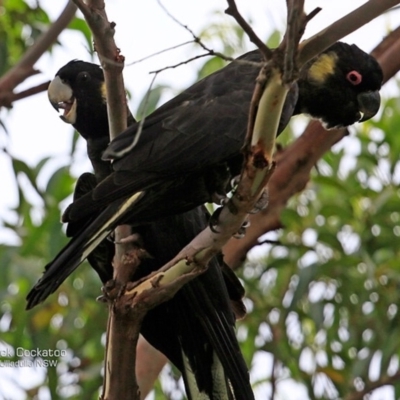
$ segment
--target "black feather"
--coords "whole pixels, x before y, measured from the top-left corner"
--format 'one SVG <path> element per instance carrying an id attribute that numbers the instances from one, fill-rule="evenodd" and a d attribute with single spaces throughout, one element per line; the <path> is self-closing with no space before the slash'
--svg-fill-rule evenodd
<path id="1" fill-rule="evenodd" d="M 220 266 L 221 258 L 215 258 L 210 263 L 209 269 L 202 275 L 182 288 L 175 297 L 152 310 L 145 316 L 141 332 L 148 341 L 162 352 L 181 370 L 185 380 L 189 398 L 196 398 L 190 392 L 188 375 L 184 359 L 186 357 L 196 378 L 197 390 L 208 394 L 211 399 L 223 398 L 232 386 L 235 398 L 253 399 L 247 368 L 241 355 L 234 331 L 235 319 L 234 310 L 242 316 L 245 310 L 242 300 L 244 290 L 234 273 L 222 273 Z M 78 105 L 75 128 L 84 130 L 89 155 L 96 175 L 85 173 L 78 180 L 74 195 L 75 202 L 94 188 L 99 180 L 110 174 L 110 164 L 100 158 L 108 142 L 108 123 L 104 125 L 104 114 L 106 110 L 101 94 L 102 80 L 99 76 L 97 65 L 74 61 L 61 69 L 58 74 L 71 85 Z M 140 216 L 136 221 L 136 230 L 144 240 L 146 250 L 151 254 L 150 258 L 143 260 L 133 280 L 137 280 L 160 268 L 207 225 L 208 213 L 202 206 L 186 213 L 168 217 L 149 224 L 140 225 Z M 122 201 L 112 203 L 118 208 L 104 210 L 101 214 L 92 209 L 82 220 L 78 217 L 68 224 L 67 235 L 72 237 L 70 244 L 46 267 L 44 275 L 28 295 L 28 308 L 32 308 L 57 289 L 66 277 L 80 264 L 83 253 L 88 246 L 93 235 L 92 227 L 101 225 L 115 214 Z M 151 188 L 146 191 L 146 201 L 139 200 L 135 205 L 135 215 L 141 215 L 141 209 L 152 209 L 151 204 L 157 204 L 160 194 L 167 200 L 159 206 L 156 215 L 163 214 L 163 208 L 168 209 L 168 202 L 181 202 L 173 189 L 177 186 L 189 191 L 194 199 L 207 191 L 205 179 L 200 179 L 204 186 L 196 185 L 196 181 L 184 178 L 177 182 L 168 182 L 156 191 Z M 109 240 L 98 240 L 97 247 L 88 255 L 88 260 L 103 282 L 112 279 L 113 273 L 111 263 L 115 247 Z M 211 366 L 215 361 L 215 352 L 220 359 L 227 378 L 232 383 L 224 388 L 215 380 Z M 213 179 L 226 180 L 226 169 L 222 168 Z M 108 232 L 120 223 L 117 217 L 109 226 Z M 223 277 L 228 277 L 227 282 L 232 299 L 231 304 Z M 86 78 L 84 82 L 76 77 L 81 75 L 84 70 Z M 185 210 L 185 204 L 181 203 L 180 207 Z M 85 92 L 90 92 L 86 99 Z"/>
<path id="2" fill-rule="evenodd" d="M 254 63 L 261 60 L 259 52 L 255 51 L 246 54 L 219 71 L 205 78 L 159 108 L 145 120 L 140 138 L 134 148 L 127 152 L 139 127 L 135 123 L 112 142 L 104 153 L 103 158 L 114 159 L 113 166 L 114 172 L 92 192 L 72 204 L 63 216 L 63 221 L 70 222 L 77 214 L 80 219 L 86 209 L 101 209 L 112 201 L 137 191 L 160 187 L 169 182 L 180 181 L 183 177 L 194 181 L 204 179 L 215 168 L 227 167 L 232 177 L 240 172 L 242 148 L 246 132 L 248 111 L 259 67 Z M 301 74 L 298 83 L 298 102 L 294 104 L 293 93 L 285 104 L 280 130 L 286 125 L 293 113 L 306 112 L 322 120 L 330 127 L 354 123 L 361 118 L 359 99 L 360 93 L 375 93 L 380 87 L 382 80 L 382 72 L 376 60 L 356 47 L 342 43 L 338 43 L 324 52 L 323 56 L 332 58 L 332 70 L 323 76 L 323 80 L 316 82 L 310 74 L 311 69 L 317 65 L 321 55 L 309 63 Z M 190 192 L 181 190 L 180 197 L 189 199 L 184 204 L 194 207 L 203 203 L 204 198 L 211 198 L 212 194 L 207 192 L 196 201 L 192 201 Z M 351 70 L 358 70 L 363 77 L 361 85 L 354 85 L 345 76 Z M 169 214 L 183 211 L 171 201 Z M 379 104 L 379 100 L 374 98 L 374 107 Z M 161 202 L 166 197 L 159 197 Z"/>

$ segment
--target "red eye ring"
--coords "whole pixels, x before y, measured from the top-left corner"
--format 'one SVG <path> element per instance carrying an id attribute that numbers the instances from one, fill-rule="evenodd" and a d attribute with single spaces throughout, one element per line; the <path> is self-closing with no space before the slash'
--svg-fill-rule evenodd
<path id="1" fill-rule="evenodd" d="M 359 85 L 362 81 L 362 76 L 358 71 L 354 70 L 352 70 L 346 75 L 346 79 L 353 85 Z"/>

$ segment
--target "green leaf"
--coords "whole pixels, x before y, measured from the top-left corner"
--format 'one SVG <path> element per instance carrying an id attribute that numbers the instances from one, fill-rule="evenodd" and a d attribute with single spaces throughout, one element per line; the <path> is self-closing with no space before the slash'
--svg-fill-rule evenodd
<path id="1" fill-rule="evenodd" d="M 75 30 L 81 33 L 84 37 L 86 41 L 88 50 L 89 50 L 92 55 L 93 55 L 92 33 L 85 20 L 77 17 L 75 17 L 70 23 L 68 26 L 68 29 Z"/>
<path id="2" fill-rule="evenodd" d="M 40 196 L 41 192 L 39 188 L 38 188 L 36 183 L 37 175 L 34 169 L 33 169 L 27 165 L 24 161 L 14 158 L 11 159 L 14 171 L 16 176 L 20 173 L 23 173 L 28 179 L 32 186 L 37 192 Z"/>
<path id="3" fill-rule="evenodd" d="M 203 65 L 199 71 L 197 77 L 198 80 L 202 79 L 207 76 L 216 71 L 222 68 L 226 65 L 226 61 L 219 57 L 213 57 L 210 59 L 205 63 Z"/>
<path id="4" fill-rule="evenodd" d="M 57 170 L 56 170 L 49 180 L 46 189 L 46 194 L 51 196 L 58 203 L 63 200 L 71 194 L 73 190 L 73 186 L 75 181 L 71 176 L 69 172 L 69 167 L 61 167 Z"/>

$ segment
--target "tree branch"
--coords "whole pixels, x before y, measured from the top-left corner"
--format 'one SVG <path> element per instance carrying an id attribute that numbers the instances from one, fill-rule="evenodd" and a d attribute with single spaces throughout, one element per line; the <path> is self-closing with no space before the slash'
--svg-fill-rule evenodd
<path id="1" fill-rule="evenodd" d="M 382 376 L 379 380 L 372 382 L 370 381 L 366 382 L 365 388 L 361 391 L 357 391 L 347 394 L 344 398 L 344 400 L 361 400 L 365 398 L 365 396 L 369 394 L 374 390 L 387 385 L 392 385 L 398 383 L 400 378 L 400 370 L 394 374 L 390 376 L 386 375 Z"/>
<path id="2" fill-rule="evenodd" d="M 293 62 L 296 61 L 299 42 L 304 33 L 307 23 L 321 10 L 320 8 L 316 9 L 307 16 L 304 12 L 304 1 L 299 1 L 287 0 L 287 19 L 288 23 L 286 32 L 282 42 L 280 48 L 284 49 L 283 82 L 288 83 L 293 82 L 297 77 L 297 65 Z"/>
<path id="3" fill-rule="evenodd" d="M 65 29 L 74 16 L 76 11 L 76 7 L 72 2 L 68 1 L 67 5 L 57 19 L 45 33 L 41 34 L 35 42 L 26 52 L 16 65 L 0 78 L 0 89 L 1 97 L 10 99 L 13 95 L 12 93 L 15 87 L 31 76 L 38 73 L 33 67 L 36 62 L 55 42 L 60 33 Z M 2 104 L 0 101 L 0 107 L 8 104 Z"/>
<path id="4" fill-rule="evenodd" d="M 242 16 L 239 12 L 236 5 L 235 0 L 227 0 L 228 7 L 225 11 L 225 13 L 233 17 L 237 22 L 241 28 L 245 31 L 249 38 L 251 42 L 253 42 L 260 50 L 266 61 L 272 57 L 272 52 L 265 44 L 255 33 L 248 23 Z"/>
<path id="5" fill-rule="evenodd" d="M 0 109 L 3 105 L 4 106 L 8 108 L 12 108 L 12 103 L 18 100 L 20 100 L 42 92 L 47 90 L 47 89 L 49 85 L 50 81 L 48 81 L 17 93 L 11 92 L 0 93 Z"/>
<path id="6" fill-rule="evenodd" d="M 269 183 L 269 204 L 267 209 L 254 216 L 250 216 L 250 226 L 247 230 L 245 237 L 239 240 L 233 238 L 223 247 L 224 260 L 231 268 L 236 269 L 243 263 L 249 250 L 259 244 L 258 240 L 263 234 L 281 228 L 280 215 L 290 197 L 303 190 L 309 180 L 311 170 L 322 156 L 336 143 L 348 134 L 346 129 L 326 131 L 318 121 L 312 121 L 300 138 L 276 156 L 277 168 Z M 385 83 L 400 70 L 400 26 L 391 33 L 375 48 L 371 54 L 376 57 L 383 70 Z"/>
<path id="7" fill-rule="evenodd" d="M 134 284 L 133 288 L 126 291 L 124 296 L 131 297 L 135 300 L 132 305 L 136 304 L 136 298 L 142 296 L 149 290 L 156 291 L 163 291 L 172 285 L 184 285 L 188 279 L 192 279 L 204 270 L 212 257 L 219 253 L 222 247 L 240 228 L 249 213 L 254 207 L 271 176 L 274 168 L 272 156 L 276 134 L 284 101 L 289 88 L 281 79 L 282 59 L 277 51 L 278 56 L 274 58 L 262 68 L 256 84 L 251 106 L 245 150 L 245 160 L 239 185 L 233 196 L 219 214 L 218 233 L 207 227 L 173 259 L 152 276 Z M 302 11 L 297 17 L 303 16 Z"/>
<path id="8" fill-rule="evenodd" d="M 114 262 L 114 279 L 112 288 L 106 285 L 106 296 L 109 301 L 109 314 L 105 361 L 105 371 L 102 398 L 108 400 L 139 399 L 140 393 L 136 380 L 135 371 L 136 347 L 142 320 L 147 312 L 142 308 L 126 308 L 119 296 L 140 263 L 142 250 L 128 242 L 122 243 L 121 239 L 128 237 L 132 233 L 129 225 L 121 225 L 115 231 L 116 244 Z M 124 59 L 114 41 L 115 24 L 108 21 L 104 0 L 87 0 L 87 4 L 82 0 L 73 0 L 84 16 L 92 32 L 94 39 L 94 47 L 98 54 L 104 73 L 107 96 L 107 107 L 110 135 L 111 140 L 127 128 L 127 108 L 125 89 L 122 73 L 124 65 Z"/>
<path id="9" fill-rule="evenodd" d="M 381 14 L 390 8 L 400 3 L 400 0 L 369 0 L 369 1 L 340 19 L 310 38 L 302 42 L 300 46 L 298 62 L 300 67 L 309 60 L 345 36 L 353 32 L 374 19 Z"/>
<path id="10" fill-rule="evenodd" d="M 83 14 L 93 34 L 95 51 L 98 53 L 99 59 L 104 72 L 107 94 L 107 105 L 111 139 L 115 138 L 118 134 L 125 130 L 127 126 L 127 107 L 125 89 L 122 75 L 122 71 L 124 67 L 124 57 L 120 54 L 120 50 L 116 45 L 114 41 L 115 27 L 115 23 L 109 22 L 105 10 L 105 4 L 103 0 L 88 0 L 86 5 L 83 0 L 73 0 Z"/>

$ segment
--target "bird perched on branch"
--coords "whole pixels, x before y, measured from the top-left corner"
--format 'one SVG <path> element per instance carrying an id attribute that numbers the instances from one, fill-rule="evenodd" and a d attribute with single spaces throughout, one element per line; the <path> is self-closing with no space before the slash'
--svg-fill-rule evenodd
<path id="1" fill-rule="evenodd" d="M 253 399 L 247 367 L 243 359 L 234 331 L 235 316 L 242 317 L 246 311 L 242 302 L 244 290 L 236 276 L 220 259 L 214 258 L 205 273 L 187 284 L 171 299 L 149 311 L 142 322 L 141 333 L 150 343 L 168 357 L 182 373 L 187 394 L 189 399 Z M 48 91 L 49 99 L 74 98 L 74 102 L 65 101 L 61 106 L 74 112 L 61 117 L 66 122 L 71 123 L 87 142 L 87 149 L 95 174 L 85 173 L 77 180 L 74 196 L 76 201 L 95 187 L 99 181 L 111 173 L 111 163 L 100 158 L 109 141 L 106 95 L 103 72 L 98 65 L 74 60 L 59 70 Z M 208 225 L 207 210 L 201 206 L 185 213 L 166 217 L 155 222 L 136 227 L 135 232 L 139 234 L 151 258 L 144 258 L 131 280 L 136 281 L 161 267 L 171 259 L 202 230 Z M 104 284 L 113 278 L 112 262 L 115 246 L 110 240 L 103 240 L 87 258 Z M 61 284 L 66 277 L 63 267 L 51 271 L 49 288 L 54 283 Z M 91 221 L 82 220 L 77 224 L 68 224 L 67 236 L 78 237 L 83 226 Z M 44 298 L 34 288 L 28 297 L 28 309 Z M 41 285 L 46 285 L 48 278 L 45 272 Z M 128 124 L 134 123 L 133 118 L 129 112 Z"/>
<path id="2" fill-rule="evenodd" d="M 215 192 L 220 193 L 225 185 L 226 173 L 230 176 L 239 175 L 243 160 L 241 150 L 245 137 L 249 107 L 259 67 L 253 64 L 262 60 L 258 51 L 253 51 L 240 57 L 221 70 L 205 78 L 159 108 L 144 121 L 142 133 L 134 147 L 130 149 L 138 129 L 137 123 L 132 125 L 109 145 L 103 157 L 113 160 L 114 172 L 91 192 L 69 206 L 62 217 L 65 222 L 77 220 L 94 209 L 102 210 L 106 207 L 101 224 L 113 226 L 119 220 L 129 217 L 131 224 L 154 218 L 154 214 L 163 215 L 185 211 L 212 199 Z M 355 46 L 339 42 L 309 62 L 300 72 L 298 83 L 298 99 L 296 103 L 289 101 L 285 103 L 281 128 L 286 125 L 292 114 L 306 113 L 321 120 L 329 128 L 344 126 L 371 118 L 378 111 L 380 103 L 379 91 L 383 77 L 381 69 L 375 59 Z M 66 118 L 73 115 L 73 107 L 65 113 Z M 90 232 L 92 239 L 100 233 Z M 125 217 L 117 217 L 118 209 Z M 125 213 L 125 208 L 136 209 Z"/>
<path id="3" fill-rule="evenodd" d="M 64 222 L 75 223 L 91 215 L 91 222 L 82 229 L 46 268 L 46 273 L 33 289 L 29 296 L 31 306 L 43 300 L 58 287 L 59 283 L 75 269 L 117 225 L 122 223 L 141 224 L 163 216 L 187 211 L 211 199 L 213 193 L 221 190 L 227 176 L 234 176 L 239 173 L 242 160 L 241 150 L 246 132 L 247 115 L 256 77 L 260 68 L 253 63 L 262 60 L 259 51 L 253 51 L 242 56 L 219 71 L 205 78 L 159 108 L 144 121 L 142 133 L 135 146 L 129 150 L 138 130 L 138 124 L 133 124 L 113 141 L 105 151 L 106 157 L 114 159 L 113 172 L 91 191 L 75 201 L 68 207 L 63 216 Z M 284 107 L 281 127 L 285 126 L 291 115 L 304 112 L 322 120 L 327 127 L 345 126 L 358 121 L 365 121 L 377 113 L 380 103 L 379 91 L 383 75 L 377 61 L 356 46 L 338 42 L 309 62 L 300 73 L 298 84 L 298 98 L 295 104 L 290 101 Z M 52 98 L 55 108 L 64 108 L 64 118 L 72 122 L 78 121 L 76 110 L 77 98 L 59 77 L 51 84 L 60 86 L 59 95 Z M 62 269 L 62 278 L 54 279 L 53 272 Z"/>
<path id="4" fill-rule="evenodd" d="M 141 136 L 135 146 L 129 150 L 138 129 L 138 124 L 134 123 L 111 143 L 105 151 L 106 157 L 114 159 L 112 173 L 92 190 L 75 201 L 68 207 L 63 216 L 64 222 L 77 223 L 83 218 L 92 217 L 91 222 L 84 227 L 46 268 L 46 273 L 33 289 L 29 297 L 31 306 L 43 300 L 58 287 L 59 283 L 75 269 L 117 225 L 122 223 L 141 224 L 163 216 L 187 211 L 211 199 L 213 193 L 221 191 L 227 177 L 238 175 L 242 162 L 241 150 L 246 132 L 248 110 L 259 67 L 256 63 L 262 60 L 259 51 L 253 51 L 242 56 L 219 71 L 208 76 L 162 106 L 145 119 Z M 383 75 L 377 61 L 356 46 L 338 42 L 310 61 L 300 72 L 298 83 L 298 100 L 286 102 L 282 114 L 281 129 L 286 125 L 292 114 L 305 113 L 322 120 L 327 127 L 346 126 L 355 122 L 368 120 L 378 111 L 380 103 L 379 91 Z M 64 109 L 63 118 L 72 123 L 80 122 L 76 110 L 77 99 L 69 87 L 62 82 L 61 78 L 56 78 L 51 87 L 58 86 L 59 95 L 52 97 L 53 106 Z M 53 272 L 62 269 L 63 279 L 53 279 Z"/>

